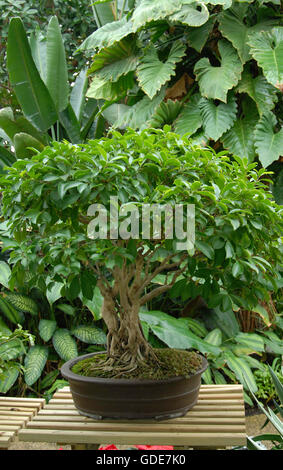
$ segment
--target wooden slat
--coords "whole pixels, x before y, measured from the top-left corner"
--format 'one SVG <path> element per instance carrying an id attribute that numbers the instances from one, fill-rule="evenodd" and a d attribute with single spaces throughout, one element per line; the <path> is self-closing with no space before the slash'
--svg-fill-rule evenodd
<path id="1" fill-rule="evenodd" d="M 80 415 L 73 403 L 72 396 L 68 387 L 57 391 L 50 402 L 28 423 L 26 428 L 19 431 L 19 439 L 27 441 L 61 442 L 78 444 L 95 443 L 104 444 L 108 443 L 119 444 L 151 444 L 206 447 L 233 446 L 245 444 L 246 440 L 245 431 L 245 414 L 243 396 L 243 389 L 241 385 L 205 385 L 201 386 L 198 403 L 183 417 L 161 421 L 149 420 L 114 420 L 108 419 L 96 420 Z"/>

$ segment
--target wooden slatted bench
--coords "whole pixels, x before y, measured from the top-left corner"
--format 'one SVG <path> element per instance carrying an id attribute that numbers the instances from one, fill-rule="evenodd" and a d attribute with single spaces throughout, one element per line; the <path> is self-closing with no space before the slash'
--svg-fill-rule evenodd
<path id="1" fill-rule="evenodd" d="M 105 419 L 97 420 L 80 415 L 74 405 L 69 388 L 66 387 L 57 392 L 43 409 L 27 423 L 25 428 L 19 431 L 18 439 L 22 441 L 45 442 L 71 444 L 73 449 L 94 448 L 101 444 L 135 445 L 139 444 L 154 445 L 168 445 L 198 448 L 223 448 L 246 444 L 245 413 L 242 385 L 201 385 L 198 403 L 183 417 L 163 421 L 143 420 L 126 421 Z"/>
<path id="2" fill-rule="evenodd" d="M 2 396 L 0 398 L 0 449 L 7 449 L 15 439 L 20 429 L 26 426 L 29 421 L 42 409 L 45 403 L 45 399 L 29 398 L 6 397 Z"/>

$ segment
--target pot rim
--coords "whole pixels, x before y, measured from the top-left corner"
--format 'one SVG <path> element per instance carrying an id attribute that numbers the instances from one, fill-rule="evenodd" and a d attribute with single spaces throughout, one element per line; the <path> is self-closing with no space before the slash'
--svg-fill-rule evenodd
<path id="1" fill-rule="evenodd" d="M 93 377 L 84 376 L 76 373 L 72 372 L 71 368 L 78 362 L 85 359 L 98 354 L 105 354 L 106 351 L 100 351 L 98 352 L 90 353 L 71 359 L 64 363 L 60 369 L 62 375 L 65 379 L 78 382 L 82 382 L 94 384 L 102 384 L 102 383 L 114 385 L 114 384 L 121 385 L 135 385 L 139 384 L 144 385 L 148 385 L 163 384 L 167 383 L 180 381 L 186 379 L 184 376 L 171 377 L 167 379 L 117 379 L 113 378 Z M 206 358 L 198 352 L 196 354 L 202 358 L 202 367 L 195 373 L 188 377 L 188 381 L 191 377 L 195 377 L 202 374 L 206 370 L 208 366 L 208 362 Z"/>

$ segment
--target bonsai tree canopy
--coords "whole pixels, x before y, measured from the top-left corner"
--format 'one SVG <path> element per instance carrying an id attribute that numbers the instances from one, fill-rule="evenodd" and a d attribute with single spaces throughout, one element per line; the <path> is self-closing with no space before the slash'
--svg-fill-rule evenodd
<path id="1" fill-rule="evenodd" d="M 131 370 L 141 362 L 154 357 L 154 351 L 145 339 L 139 316 L 140 309 L 157 297 L 176 288 L 182 289 L 185 299 L 192 299 L 201 294 L 209 307 L 218 307 L 223 311 L 241 308 L 251 309 L 261 300 L 268 299 L 268 291 L 278 289 L 282 267 L 282 239 L 283 227 L 282 208 L 274 203 L 266 184 L 266 171 L 238 157 L 229 158 L 223 153 L 216 154 L 213 150 L 193 147 L 186 137 L 181 138 L 167 128 L 163 130 L 149 129 L 138 132 L 127 130 L 123 135 L 113 131 L 109 137 L 79 145 L 55 142 L 29 160 L 18 160 L 1 180 L 2 211 L 15 239 L 10 258 L 13 268 L 11 286 L 16 286 L 29 273 L 31 283 L 43 290 L 50 289 L 55 281 L 63 283 L 61 293 L 69 299 L 75 299 L 81 291 L 86 298 L 92 298 L 94 287 L 98 286 L 104 299 L 102 316 L 108 328 L 107 345 L 108 360 L 105 365 L 118 371 Z M 162 284 L 154 282 L 162 274 Z"/>

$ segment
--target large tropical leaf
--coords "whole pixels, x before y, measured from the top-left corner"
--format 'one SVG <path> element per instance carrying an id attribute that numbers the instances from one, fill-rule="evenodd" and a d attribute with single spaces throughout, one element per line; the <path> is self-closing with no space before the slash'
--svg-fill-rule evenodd
<path id="1" fill-rule="evenodd" d="M 220 66 L 218 67 L 211 65 L 208 58 L 202 58 L 195 65 L 194 70 L 200 89 L 202 96 L 213 99 L 218 99 L 226 103 L 227 99 L 227 92 L 237 84 L 241 76 L 242 68 L 242 64 L 236 51 L 228 41 L 224 40 L 220 40 L 218 43 L 218 47 L 220 56 Z"/>
<path id="2" fill-rule="evenodd" d="M 244 386 L 246 388 L 248 387 L 251 391 L 256 392 L 258 389 L 252 372 L 249 365 L 243 357 L 238 357 L 234 355 L 231 351 L 226 350 L 224 353 L 224 356 L 229 367 L 235 374 L 237 378 Z"/>
<path id="3" fill-rule="evenodd" d="M 73 108 L 70 103 L 68 105 L 63 111 L 59 112 L 59 119 L 61 124 L 64 128 L 68 136 L 68 137 L 72 143 L 79 143 L 81 142 L 81 138 L 80 125 Z"/>
<path id="4" fill-rule="evenodd" d="M 123 109 L 123 113 L 121 113 L 118 119 L 114 124 L 114 127 L 121 128 L 130 127 L 134 129 L 143 128 L 146 124 L 148 120 L 152 117 L 156 110 L 159 105 L 163 99 L 165 94 L 165 90 L 163 88 L 160 93 L 155 96 L 152 100 L 147 96 L 145 96 L 133 106 L 128 106 L 127 113 L 124 107 Z"/>
<path id="5" fill-rule="evenodd" d="M 179 22 L 192 27 L 200 27 L 208 21 L 209 17 L 209 12 L 205 4 L 201 2 L 193 2 L 182 6 L 181 10 L 176 12 L 172 15 L 170 15 L 169 20 Z M 174 3 L 176 2 L 171 2 Z"/>
<path id="6" fill-rule="evenodd" d="M 47 30 L 46 53 L 46 80 L 45 82 L 58 112 L 62 111 L 67 107 L 69 95 L 68 72 L 65 51 L 63 41 L 57 16 L 53 16 L 49 22 Z"/>
<path id="7" fill-rule="evenodd" d="M 84 51 L 82 50 L 96 49 L 96 48 L 100 49 L 104 47 L 108 47 L 125 37 L 132 33 L 133 33 L 133 26 L 132 22 L 127 20 L 126 16 L 120 20 L 105 24 L 100 28 L 93 33 L 80 45 L 79 50 Z"/>
<path id="8" fill-rule="evenodd" d="M 154 114 L 148 122 L 149 127 L 162 128 L 166 124 L 171 125 L 178 115 L 182 107 L 182 103 L 179 101 L 174 101 L 169 99 L 169 100 L 161 102 Z"/>
<path id="9" fill-rule="evenodd" d="M 57 353 L 63 360 L 67 361 L 74 358 L 78 356 L 78 354 L 76 342 L 67 329 L 57 329 L 54 334 L 52 339 L 53 343 L 53 345 Z"/>
<path id="10" fill-rule="evenodd" d="M 176 1 L 168 0 L 141 0 L 138 4 L 134 11 L 132 16 L 133 30 L 136 31 L 147 23 L 153 21 L 166 18 L 170 15 L 182 8 L 182 0 L 174 0 Z"/>
<path id="11" fill-rule="evenodd" d="M 76 117 L 80 123 L 82 117 L 84 108 L 86 101 L 86 92 L 88 84 L 87 69 L 82 69 L 78 76 L 77 76 L 71 91 L 70 98 L 70 104 L 72 107 Z"/>
<path id="12" fill-rule="evenodd" d="M 203 121 L 199 104 L 202 99 L 201 95 L 198 93 L 192 96 L 189 101 L 185 105 L 182 111 L 176 121 L 174 125 L 176 133 L 182 135 L 186 134 L 190 136 L 196 132 L 202 125 Z"/>
<path id="13" fill-rule="evenodd" d="M 227 38 L 233 45 L 237 51 L 242 62 L 245 63 L 251 58 L 249 41 L 253 36 L 256 33 L 260 31 L 270 30 L 276 24 L 276 20 L 268 19 L 261 20 L 252 26 L 248 25 L 245 19 L 248 6 L 246 2 L 241 4 L 236 4 L 230 9 L 222 14 L 220 18 L 219 28 L 223 36 Z"/>
<path id="14" fill-rule="evenodd" d="M 0 393 L 4 394 L 7 393 L 17 380 L 19 373 L 19 368 L 15 366 L 13 367 L 9 367 L 9 369 L 5 370 L 0 376 Z"/>
<path id="15" fill-rule="evenodd" d="M 31 52 L 25 31 L 22 22 L 20 18 L 13 18 L 10 23 L 8 36 L 7 51 L 7 65 L 11 84 L 23 111 L 25 115 L 32 123 L 35 127 L 44 132 L 50 128 L 54 124 L 57 119 L 57 115 L 54 103 L 47 88 L 41 78 L 33 60 Z"/>
<path id="16" fill-rule="evenodd" d="M 254 78 L 248 70 L 244 70 L 242 75 L 241 80 L 238 84 L 235 91 L 242 93 L 247 93 L 254 101 L 256 103 L 259 114 L 261 115 L 273 109 L 277 100 L 276 91 L 273 85 L 267 82 L 267 81 L 263 75 L 260 75 Z"/>
<path id="17" fill-rule="evenodd" d="M 24 320 L 24 316 L 22 312 L 19 311 L 10 304 L 4 298 L 0 297 L 0 310 L 5 316 L 8 320 L 14 324 L 22 324 Z"/>
<path id="18" fill-rule="evenodd" d="M 239 343 L 244 345 L 250 348 L 254 351 L 263 352 L 264 350 L 264 342 L 263 338 L 259 334 L 253 333 L 247 333 L 241 332 L 236 335 L 234 339 Z"/>
<path id="19" fill-rule="evenodd" d="M 129 72 L 127 75 L 123 75 L 115 82 L 111 82 L 106 79 L 102 79 L 98 76 L 94 76 L 91 83 L 86 95 L 88 98 L 102 99 L 110 101 L 115 100 L 122 97 L 126 94 L 129 89 L 133 88 L 134 84 L 134 79 L 133 72 Z"/>
<path id="20" fill-rule="evenodd" d="M 197 28 L 193 27 L 190 27 L 186 28 L 186 35 L 188 38 L 188 42 L 191 47 L 195 49 L 199 52 L 201 52 L 212 30 L 216 20 L 215 15 L 210 15 L 209 19 L 201 26 Z"/>
<path id="21" fill-rule="evenodd" d="M 21 116 L 14 118 L 13 110 L 9 107 L 5 107 L 0 110 L 0 126 L 8 136 L 11 142 L 13 142 L 15 134 L 24 133 L 30 136 L 38 141 L 42 144 L 46 145 L 48 143 L 48 139 L 46 135 L 38 131 L 25 117 Z M 37 144 L 37 148 L 39 149 Z"/>
<path id="22" fill-rule="evenodd" d="M 77 338 L 83 342 L 90 344 L 102 344 L 100 345 L 106 344 L 106 335 L 103 330 L 100 329 L 94 326 L 80 325 L 72 329 L 72 334 Z"/>
<path id="23" fill-rule="evenodd" d="M 237 105 L 235 97 L 233 94 L 230 94 L 227 99 L 227 103 L 223 103 L 216 105 L 213 100 L 202 99 L 199 104 L 201 110 L 203 121 L 204 131 L 207 136 L 212 139 L 216 141 L 220 138 L 222 134 L 228 130 L 232 126 L 236 119 L 237 109 Z"/>
<path id="24" fill-rule="evenodd" d="M 29 42 L 33 59 L 35 63 L 40 76 L 45 83 L 46 77 L 46 39 L 41 32 L 42 31 L 32 31 L 32 32 L 29 38 Z"/>
<path id="25" fill-rule="evenodd" d="M 44 144 L 32 136 L 24 132 L 21 132 L 14 135 L 14 143 L 15 151 L 17 158 L 31 158 L 35 153 L 34 149 L 39 151 L 40 153 L 44 148 Z"/>
<path id="26" fill-rule="evenodd" d="M 13 292 L 6 294 L 5 300 L 15 308 L 20 311 L 28 313 L 35 316 L 38 314 L 38 307 L 35 301 L 29 297 L 18 293 L 11 293 Z"/>
<path id="27" fill-rule="evenodd" d="M 255 146 L 259 156 L 259 159 L 264 167 L 266 167 L 283 155 L 283 127 L 278 132 L 274 132 L 274 128 L 277 122 L 275 116 L 271 111 L 262 116 L 256 126 L 254 135 L 255 137 Z"/>
<path id="28" fill-rule="evenodd" d="M 135 55 L 136 49 L 135 41 L 126 38 L 102 50 L 94 56 L 92 64 L 89 70 L 89 73 L 95 73 L 100 79 L 105 80 L 103 79 L 113 82 L 117 81 L 121 75 L 125 75 L 135 70 L 138 62 L 138 58 L 136 54 Z"/>
<path id="29" fill-rule="evenodd" d="M 48 357 L 48 348 L 40 345 L 36 345 L 31 347 L 28 353 L 25 358 L 25 364 L 24 362 L 25 370 L 24 377 L 27 385 L 31 386 L 39 379 L 44 368 Z"/>
<path id="30" fill-rule="evenodd" d="M 216 355 L 220 354 L 220 349 L 216 346 L 209 343 L 203 340 L 186 328 L 176 319 L 165 313 L 158 311 L 151 311 L 147 312 L 140 312 L 140 319 L 148 324 L 153 333 L 166 344 L 170 347 L 173 348 L 185 349 L 194 348 L 204 353 L 210 352 Z"/>
<path id="31" fill-rule="evenodd" d="M 56 321 L 53 320 L 41 319 L 38 326 L 40 337 L 46 342 L 48 342 L 52 337 L 56 329 L 57 325 Z"/>
<path id="32" fill-rule="evenodd" d="M 9 151 L 9 150 L 2 146 L 0 146 L 0 173 L 5 172 L 4 167 L 8 166 L 6 167 L 12 166 L 12 165 L 16 160 L 15 155 Z"/>
<path id="33" fill-rule="evenodd" d="M 253 57 L 257 62 L 260 67 L 262 67 L 264 75 L 269 82 L 278 88 L 283 85 L 283 27 L 276 27 L 278 28 L 273 28 L 271 32 L 262 31 L 257 33 L 250 37 L 249 42 L 251 49 L 251 53 Z"/>
<path id="34" fill-rule="evenodd" d="M 9 281 L 11 274 L 11 270 L 8 264 L 4 261 L 0 261 L 0 284 L 1 284 L 8 289 L 9 289 Z"/>
<path id="35" fill-rule="evenodd" d="M 14 338 L 14 339 L 5 342 L 1 344 L 0 345 L 0 358 L 5 361 L 9 361 L 17 358 L 25 353 L 25 349 L 22 343 L 18 338 Z"/>
<path id="36" fill-rule="evenodd" d="M 92 3 L 92 5 L 97 24 L 99 26 L 101 26 L 114 21 L 115 18 L 113 12 L 112 6 L 113 2 L 110 0 L 104 0 L 103 2 L 99 2 L 97 1 Z"/>
<path id="37" fill-rule="evenodd" d="M 116 122 L 122 122 L 124 116 L 127 115 L 128 111 L 130 107 L 122 103 L 114 103 L 105 109 L 102 113 L 104 117 L 108 122 L 111 125 L 115 125 Z"/>
<path id="38" fill-rule="evenodd" d="M 175 41 L 172 46 L 167 59 L 164 63 L 160 61 L 156 50 L 153 46 L 149 48 L 147 52 L 140 62 L 137 69 L 137 77 L 139 84 L 144 92 L 152 99 L 160 89 L 175 73 L 176 64 L 181 60 L 185 53 L 186 47 L 179 41 Z"/>

